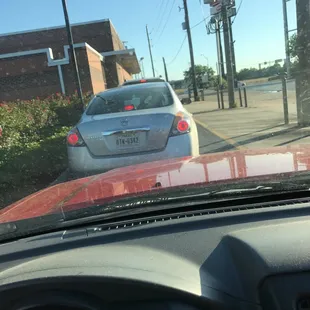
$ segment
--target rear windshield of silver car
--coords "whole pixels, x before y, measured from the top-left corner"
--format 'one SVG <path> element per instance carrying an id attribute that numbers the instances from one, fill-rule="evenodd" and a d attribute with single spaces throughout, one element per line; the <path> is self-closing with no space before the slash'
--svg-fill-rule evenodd
<path id="1" fill-rule="evenodd" d="M 141 110 L 157 108 L 168 106 L 173 104 L 173 98 L 169 88 L 165 85 L 156 85 L 151 83 L 142 85 L 129 86 L 101 93 L 95 96 L 86 112 L 87 115 L 91 115 L 106 114 L 122 112 L 129 112 L 135 110 Z"/>

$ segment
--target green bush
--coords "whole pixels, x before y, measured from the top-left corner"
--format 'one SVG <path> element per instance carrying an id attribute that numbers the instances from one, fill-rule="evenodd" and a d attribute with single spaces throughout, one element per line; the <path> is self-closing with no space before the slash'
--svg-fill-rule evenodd
<path id="1" fill-rule="evenodd" d="M 26 101 L 19 100 L 14 102 L 0 103 L 0 198 L 2 193 L 11 190 L 21 190 L 23 187 L 40 182 L 43 188 L 55 179 L 62 171 L 66 169 L 67 163 L 66 144 L 65 140 L 68 132 L 77 122 L 81 116 L 81 108 L 78 97 L 76 95 L 68 97 L 57 94 L 45 99 L 37 99 Z M 86 96 L 86 102 L 90 99 Z"/>

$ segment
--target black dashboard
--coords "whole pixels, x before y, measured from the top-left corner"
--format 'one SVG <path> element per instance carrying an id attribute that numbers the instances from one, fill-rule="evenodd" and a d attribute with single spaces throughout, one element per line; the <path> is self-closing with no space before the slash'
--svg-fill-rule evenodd
<path id="1" fill-rule="evenodd" d="M 186 310 L 211 309 L 310 309 L 310 203 L 305 201 L 292 205 L 288 204 L 261 208 L 231 208 L 224 211 L 197 213 L 140 220 L 135 222 L 126 222 L 102 226 L 96 225 L 21 239 L 10 243 L 3 243 L 0 247 L 0 309 L 16 310 L 37 309 L 112 309 L 182 309 Z"/>

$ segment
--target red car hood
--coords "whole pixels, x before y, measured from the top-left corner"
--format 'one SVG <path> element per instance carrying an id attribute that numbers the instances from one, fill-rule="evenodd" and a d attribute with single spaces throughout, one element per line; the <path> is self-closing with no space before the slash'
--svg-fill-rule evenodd
<path id="1" fill-rule="evenodd" d="M 260 150 L 249 150 L 228 152 L 212 154 L 154 162 L 116 169 L 105 173 L 52 186 L 29 196 L 5 208 L 0 211 L 0 223 L 14 221 L 83 208 L 99 204 L 103 204 L 124 196 L 136 195 L 140 193 L 193 184 L 209 184 L 215 182 L 231 183 L 238 179 L 245 179 L 253 177 L 269 178 L 279 178 L 279 174 L 310 170 L 310 146 L 291 146 Z"/>

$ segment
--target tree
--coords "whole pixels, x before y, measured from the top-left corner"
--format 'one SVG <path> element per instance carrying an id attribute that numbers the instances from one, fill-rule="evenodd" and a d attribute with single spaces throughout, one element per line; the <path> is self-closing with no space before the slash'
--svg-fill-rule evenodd
<path id="1" fill-rule="evenodd" d="M 298 63 L 298 49 L 297 38 L 297 34 L 294 34 L 290 36 L 289 41 L 289 49 L 291 57 L 296 59 Z"/>
<path id="2" fill-rule="evenodd" d="M 215 78 L 214 74 L 215 74 L 214 70 L 210 67 L 201 65 L 195 65 L 196 78 L 197 82 L 197 86 L 200 88 L 206 88 L 212 86 L 214 86 Z M 184 77 L 186 82 L 190 85 L 192 84 L 192 76 L 193 78 L 192 70 L 190 67 L 188 70 L 184 71 Z M 208 77 L 208 83 L 204 83 L 203 80 L 203 76 L 204 76 L 207 75 Z"/>
<path id="3" fill-rule="evenodd" d="M 265 77 L 269 77 L 283 74 L 285 70 L 283 66 L 279 63 L 275 63 L 274 65 L 260 69 L 252 68 L 246 68 L 239 71 L 237 75 L 237 79 L 240 81 L 244 80 L 261 78 Z"/>

